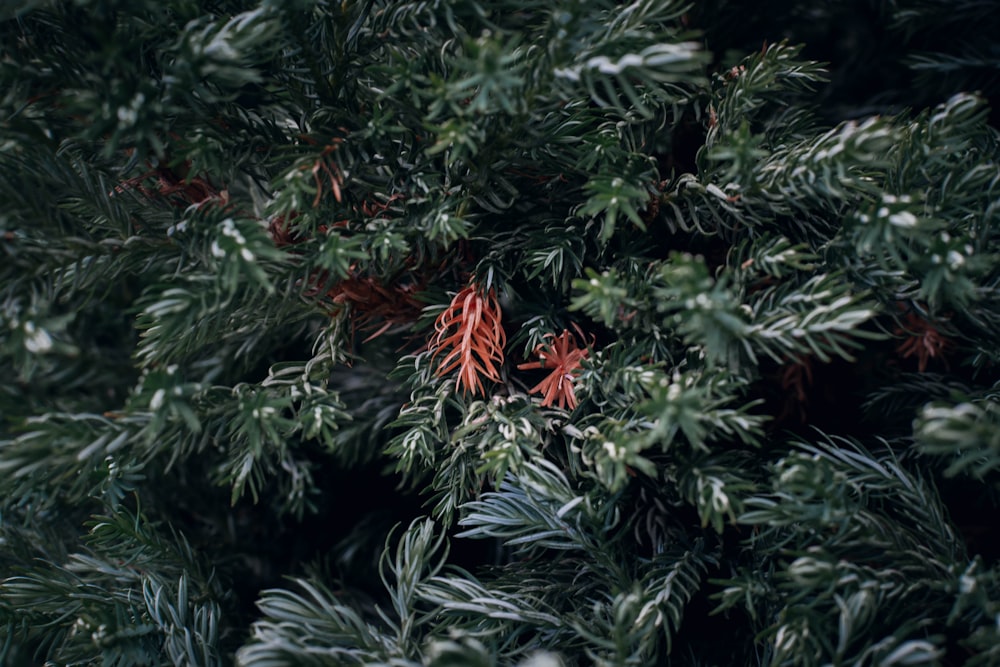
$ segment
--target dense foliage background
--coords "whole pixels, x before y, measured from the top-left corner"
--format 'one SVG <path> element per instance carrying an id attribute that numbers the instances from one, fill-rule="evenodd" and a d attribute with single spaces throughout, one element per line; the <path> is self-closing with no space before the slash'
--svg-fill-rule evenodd
<path id="1" fill-rule="evenodd" d="M 1000 663 L 1000 548 L 995 531 L 1000 467 L 1000 167 L 997 130 L 1000 12 L 991 0 L 722 1 L 338 0 L 19 0 L 0 7 L 0 659 L 8 665 L 772 665 L 987 665 Z"/>

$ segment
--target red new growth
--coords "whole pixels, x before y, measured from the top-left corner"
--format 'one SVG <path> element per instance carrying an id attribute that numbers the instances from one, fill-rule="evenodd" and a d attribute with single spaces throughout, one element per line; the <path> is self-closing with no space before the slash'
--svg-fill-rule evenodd
<path id="1" fill-rule="evenodd" d="M 448 351 L 438 365 L 437 376 L 443 375 L 458 367 L 459 371 L 456 387 L 460 390 L 470 390 L 475 394 L 485 395 L 481 377 L 500 382 L 499 369 L 504 360 L 503 349 L 506 342 L 506 336 L 501 323 L 501 312 L 495 293 L 491 288 L 486 294 L 474 284 L 463 289 L 456 295 L 447 309 L 439 315 L 435 323 L 436 336 L 431 340 L 430 347 L 434 350 L 432 358 Z"/>
<path id="2" fill-rule="evenodd" d="M 534 351 L 541 361 L 519 364 L 517 368 L 522 370 L 535 369 L 552 369 L 551 373 L 538 384 L 530 389 L 530 393 L 541 392 L 544 396 L 540 406 L 547 407 L 556 404 L 563 409 L 574 409 L 577 405 L 573 384 L 574 376 L 580 371 L 582 359 L 588 356 L 588 348 L 579 348 L 575 338 L 568 330 L 564 330 L 559 336 L 545 335 L 553 341 L 538 346 Z"/>
<path id="3" fill-rule="evenodd" d="M 924 320 L 913 313 L 909 313 L 906 318 L 906 328 L 897 328 L 896 333 L 908 337 L 895 348 L 905 359 L 916 355 L 918 362 L 918 369 L 921 373 L 925 372 L 930 359 L 941 357 L 951 343 L 931 323 Z"/>

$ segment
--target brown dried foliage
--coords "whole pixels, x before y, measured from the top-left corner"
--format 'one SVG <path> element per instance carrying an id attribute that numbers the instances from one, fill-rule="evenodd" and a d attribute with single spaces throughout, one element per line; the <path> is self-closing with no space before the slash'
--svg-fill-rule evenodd
<path id="1" fill-rule="evenodd" d="M 191 177 L 189 173 L 190 162 L 186 162 L 175 169 L 165 165 L 160 165 L 138 176 L 128 179 L 116 186 L 111 194 L 120 193 L 130 189 L 137 190 L 150 199 L 165 199 L 177 206 L 187 207 L 193 204 L 201 204 L 207 202 L 215 202 L 224 207 L 229 204 L 229 194 L 227 190 L 219 190 L 204 178 L 197 176 Z M 147 180 L 156 179 L 154 184 L 147 186 Z"/>
<path id="2" fill-rule="evenodd" d="M 915 356 L 918 362 L 918 369 L 921 373 L 926 370 L 929 360 L 941 357 L 945 351 L 950 345 L 950 341 L 943 335 L 929 322 L 913 313 L 907 313 L 905 327 L 897 328 L 895 334 L 907 336 L 896 348 L 897 352 L 904 358 Z"/>
<path id="3" fill-rule="evenodd" d="M 329 297 L 337 310 L 349 309 L 352 332 L 369 333 L 363 342 L 367 342 L 382 335 L 395 326 L 407 325 L 415 321 L 419 316 L 422 306 L 415 296 L 420 286 L 414 283 L 386 285 L 371 276 L 352 274 L 328 288 L 324 286 L 316 289 L 313 293 L 325 292 L 325 296 Z"/>

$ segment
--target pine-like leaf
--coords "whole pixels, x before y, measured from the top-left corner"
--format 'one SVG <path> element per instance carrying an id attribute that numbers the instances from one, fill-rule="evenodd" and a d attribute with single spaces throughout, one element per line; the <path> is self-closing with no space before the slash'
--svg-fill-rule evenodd
<path id="1" fill-rule="evenodd" d="M 574 389 L 574 377 L 580 372 L 582 360 L 588 356 L 589 352 L 586 348 L 579 348 L 573 335 L 565 328 L 559 336 L 545 335 L 551 341 L 535 348 L 534 354 L 539 357 L 539 361 L 522 363 L 517 366 L 519 370 L 538 369 L 551 370 L 550 374 L 535 386 L 529 389 L 529 393 L 543 393 L 543 399 L 540 405 L 545 408 L 557 404 L 559 408 L 574 410 L 578 404 Z"/>
<path id="2" fill-rule="evenodd" d="M 486 394 L 482 381 L 484 378 L 496 382 L 500 381 L 499 367 L 503 364 L 506 335 L 501 323 L 501 312 L 494 290 L 483 291 L 478 285 L 471 284 L 455 295 L 449 307 L 439 315 L 435 323 L 436 336 L 430 341 L 434 358 L 444 353 L 438 364 L 437 375 L 444 375 L 455 369 L 459 370 L 456 389 L 477 394 Z"/>

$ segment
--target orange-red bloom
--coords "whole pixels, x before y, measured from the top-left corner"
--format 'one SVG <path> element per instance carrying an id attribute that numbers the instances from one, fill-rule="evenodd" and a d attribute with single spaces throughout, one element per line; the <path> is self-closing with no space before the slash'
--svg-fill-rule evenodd
<path id="1" fill-rule="evenodd" d="M 501 323 L 501 311 L 495 294 L 492 289 L 485 293 L 477 285 L 471 284 L 456 295 L 447 309 L 439 315 L 435 323 L 436 334 L 429 346 L 434 350 L 432 358 L 446 352 L 438 367 L 437 375 L 443 375 L 458 367 L 459 373 L 456 386 L 460 390 L 470 390 L 475 394 L 486 394 L 480 377 L 500 382 L 499 369 L 504 360 L 503 348 L 506 342 L 506 336 Z"/>
<path id="2" fill-rule="evenodd" d="M 552 369 L 551 373 L 538 384 L 530 389 L 529 393 L 541 392 L 544 396 L 540 406 L 547 407 L 555 404 L 564 409 L 573 409 L 578 405 L 573 386 L 573 381 L 581 366 L 582 359 L 588 356 L 588 348 L 578 348 L 576 338 L 566 329 L 558 336 L 547 334 L 545 338 L 552 338 L 551 342 L 540 345 L 533 351 L 541 360 L 519 364 L 517 369 Z"/>

